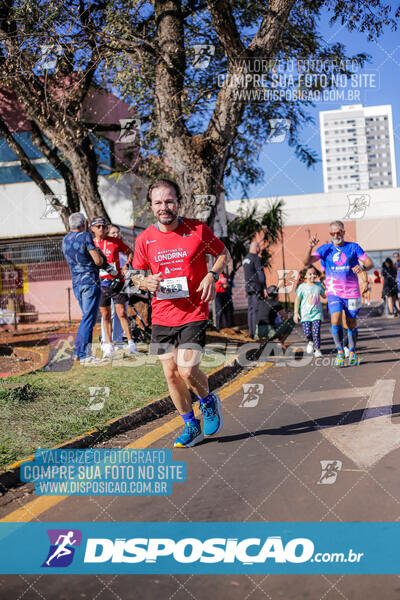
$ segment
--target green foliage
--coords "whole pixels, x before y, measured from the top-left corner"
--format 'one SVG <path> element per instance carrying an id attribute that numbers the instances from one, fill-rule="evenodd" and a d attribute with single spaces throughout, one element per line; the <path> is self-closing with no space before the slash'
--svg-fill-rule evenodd
<path id="1" fill-rule="evenodd" d="M 253 72 L 263 76 L 263 84 L 252 84 L 252 89 L 274 89 L 273 77 L 279 70 L 279 64 L 303 60 L 325 61 L 338 65 L 333 72 L 350 77 L 348 62 L 362 66 L 369 60 L 365 53 L 349 54 L 343 44 L 322 39 L 319 30 L 321 20 L 341 24 L 350 31 L 362 31 L 369 40 L 376 40 L 386 28 L 395 29 L 398 16 L 393 5 L 380 0 L 346 2 L 342 0 L 281 0 L 275 8 L 283 13 L 283 25 L 276 40 L 268 40 L 274 15 L 269 3 L 261 0 L 234 0 L 208 3 L 203 0 L 175 0 L 170 3 L 129 0 L 78 1 L 50 0 L 12 0 L 4 6 L 12 6 L 11 15 L 7 14 L 8 32 L 19 44 L 21 53 L 32 65 L 40 55 L 42 42 L 59 45 L 62 50 L 54 75 L 44 77 L 50 82 L 63 81 L 63 77 L 78 74 L 85 81 L 92 81 L 127 101 L 134 117 L 140 119 L 140 176 L 151 179 L 163 174 L 176 174 L 179 157 L 166 147 L 171 139 L 185 148 L 186 160 L 190 157 L 193 172 L 212 166 L 217 189 L 223 184 L 229 194 L 230 186 L 240 183 L 245 194 L 249 185 L 262 181 L 263 174 L 257 166 L 260 150 L 269 140 L 272 117 L 290 120 L 288 143 L 299 160 L 312 166 L 319 158 L 302 140 L 302 127 L 311 120 L 308 110 L 313 104 L 312 99 L 283 98 L 279 99 L 237 101 L 227 93 L 227 75 L 233 75 L 237 62 L 260 59 L 269 62 L 269 67 Z M 195 45 L 211 45 L 214 50 L 207 68 L 195 68 Z M 292 90 L 314 92 L 322 89 L 318 79 L 309 87 L 299 80 L 298 73 L 294 72 L 293 82 L 283 87 Z M 77 114 L 78 99 L 74 101 L 74 91 L 69 89 L 70 102 L 65 100 L 65 115 Z M 10 50 L 3 38 L 3 63 Z M 200 137 L 202 142 L 192 153 L 194 137 Z M 47 94 L 44 111 L 51 105 L 52 94 Z M 160 30 L 171 28 L 160 43 Z M 167 76 L 172 78 L 167 87 L 161 85 Z M 161 96 L 169 96 L 160 111 Z M 8 74 L 11 78 L 16 72 L 11 65 Z M 179 169 L 187 168 L 187 162 L 183 161 Z M 73 136 L 74 131 L 66 131 L 66 135 Z"/>
<path id="2" fill-rule="evenodd" d="M 228 222 L 228 237 L 224 241 L 230 252 L 233 263 L 233 267 L 230 275 L 232 280 L 249 250 L 249 243 L 259 231 L 262 235 L 262 239 L 266 245 L 262 252 L 262 260 L 265 267 L 269 267 L 271 256 L 269 248 L 278 242 L 280 238 L 283 224 L 283 206 L 282 201 L 278 200 L 260 217 L 256 207 L 240 210 L 238 215 L 232 220 Z"/>
<path id="3" fill-rule="evenodd" d="M 108 421 L 125 415 L 168 393 L 167 385 L 159 359 L 141 366 L 136 365 L 137 359 L 128 357 L 124 361 L 124 366 L 105 366 L 100 369 L 76 366 L 65 372 L 40 372 L 11 377 L 10 387 L 2 386 L 0 397 L 0 422 L 7 425 L 0 428 L 0 470 L 14 461 L 28 456 L 37 448 L 49 448 L 93 429 L 104 432 Z M 91 386 L 108 387 L 110 391 L 102 409 L 91 411 L 89 402 Z M 210 367 L 206 360 L 203 368 L 206 373 L 215 368 L 214 362 Z M 143 363 L 146 357 L 142 355 Z"/>
<path id="4" fill-rule="evenodd" d="M 36 392 L 32 385 L 28 383 L 26 384 L 8 387 L 0 387 L 0 404 L 11 404 L 16 405 L 35 401 Z"/>

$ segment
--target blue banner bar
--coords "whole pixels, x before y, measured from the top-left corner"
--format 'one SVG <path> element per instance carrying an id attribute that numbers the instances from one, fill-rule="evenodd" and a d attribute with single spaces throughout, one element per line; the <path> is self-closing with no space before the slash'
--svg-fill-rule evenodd
<path id="1" fill-rule="evenodd" d="M 195 523 L 0 523 L 0 574 L 167 574 L 172 573 L 233 574 L 237 573 L 256 574 L 266 573 L 277 574 L 400 574 L 400 523 Z"/>

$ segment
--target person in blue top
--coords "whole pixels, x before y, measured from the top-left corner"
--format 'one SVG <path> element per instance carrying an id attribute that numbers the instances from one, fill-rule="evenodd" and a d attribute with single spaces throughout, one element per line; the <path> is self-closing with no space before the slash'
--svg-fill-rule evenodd
<path id="1" fill-rule="evenodd" d="M 334 365 L 339 366 L 344 366 L 343 328 L 342 323 L 342 310 L 345 313 L 348 327 L 349 353 L 349 366 L 357 365 L 359 361 L 355 352 L 357 333 L 357 316 L 361 307 L 361 294 L 357 274 L 362 274 L 364 283 L 366 283 L 366 271 L 373 267 L 372 261 L 358 244 L 344 241 L 345 232 L 343 222 L 334 220 L 329 226 L 331 242 L 323 245 L 313 252 L 319 241 L 316 235 L 312 236 L 309 241 L 309 247 L 304 258 L 305 267 L 321 259 L 325 269 L 326 292 L 331 320 L 331 329 L 333 338 L 337 348 L 337 354 Z"/>
<path id="2" fill-rule="evenodd" d="M 74 345 L 74 353 L 83 365 L 95 364 L 101 360 L 91 355 L 91 349 L 93 329 L 96 322 L 101 293 L 99 277 L 99 267 L 103 266 L 104 259 L 94 244 L 91 236 L 88 232 L 86 218 L 82 213 L 72 213 L 69 218 L 70 232 L 64 238 L 62 244 L 62 250 L 72 274 L 72 283 L 74 294 L 78 301 L 83 314 L 77 333 Z"/>

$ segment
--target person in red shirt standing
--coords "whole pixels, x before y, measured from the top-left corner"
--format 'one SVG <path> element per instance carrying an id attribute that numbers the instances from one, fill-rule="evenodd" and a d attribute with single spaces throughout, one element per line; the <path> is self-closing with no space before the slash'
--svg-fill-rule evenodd
<path id="1" fill-rule="evenodd" d="M 222 323 L 222 328 L 226 328 L 228 323 L 228 313 L 230 297 L 229 291 L 230 285 L 228 281 L 227 273 L 221 273 L 217 282 L 216 283 L 216 295 L 215 299 L 216 303 L 216 326 L 219 332 Z"/>
<path id="2" fill-rule="evenodd" d="M 100 302 L 100 311 L 103 319 L 106 342 L 103 346 L 103 357 L 108 358 L 114 356 L 115 352 L 112 341 L 111 299 L 113 299 L 116 312 L 128 342 L 128 349 L 130 354 L 136 353 L 136 346 L 133 340 L 125 308 L 128 298 L 126 294 L 115 292 L 111 289 L 111 284 L 114 279 L 121 277 L 121 269 L 119 256 L 120 252 L 126 254 L 128 264 L 132 257 L 133 251 L 120 238 L 110 237 L 106 235 L 106 220 L 102 217 L 95 217 L 91 223 L 91 229 L 95 236 L 93 241 L 95 246 L 101 250 L 106 257 L 108 264 L 115 268 L 112 272 L 101 269 L 100 274 L 101 295 Z"/>
<path id="3" fill-rule="evenodd" d="M 200 400 L 200 406 L 204 419 L 204 436 L 217 434 L 222 429 L 222 419 L 219 396 L 209 392 L 207 376 L 200 370 L 199 365 L 204 345 L 209 312 L 208 303 L 215 297 L 215 283 L 230 258 L 228 251 L 207 225 L 197 220 L 178 216 L 181 199 L 180 187 L 170 179 L 159 179 L 148 188 L 147 197 L 157 222 L 149 227 L 136 238 L 132 268 L 140 272 L 131 278 L 134 284 L 153 293 L 152 306 L 152 333 L 150 353 L 159 355 L 171 397 L 185 424 L 184 432 L 175 440 L 174 447 L 192 447 L 204 439 L 199 420 L 195 418 L 189 389 L 193 391 Z M 212 270 L 207 270 L 206 254 L 216 257 Z M 144 276 L 149 269 L 152 275 Z"/>

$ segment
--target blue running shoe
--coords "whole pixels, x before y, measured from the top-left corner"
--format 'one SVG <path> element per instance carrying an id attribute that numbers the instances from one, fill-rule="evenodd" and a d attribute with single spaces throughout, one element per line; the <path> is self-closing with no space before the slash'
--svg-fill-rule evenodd
<path id="1" fill-rule="evenodd" d="M 348 362 L 349 366 L 358 366 L 359 364 L 359 359 L 356 354 L 355 352 L 350 352 L 349 355 Z"/>
<path id="2" fill-rule="evenodd" d="M 345 356 L 344 351 L 338 351 L 334 361 L 334 366 L 343 367 L 344 365 L 344 358 Z"/>
<path id="3" fill-rule="evenodd" d="M 210 393 L 212 400 L 206 404 L 200 404 L 200 408 L 204 418 L 204 434 L 206 437 L 214 435 L 220 431 L 223 423 L 221 411 L 221 403 L 220 399 L 216 393 Z"/>
<path id="4" fill-rule="evenodd" d="M 200 422 L 197 419 L 196 422 L 191 421 L 186 423 L 184 430 L 180 436 L 175 440 L 174 445 L 175 448 L 179 448 L 192 447 L 201 442 L 204 438 L 203 434 L 201 430 Z"/>

